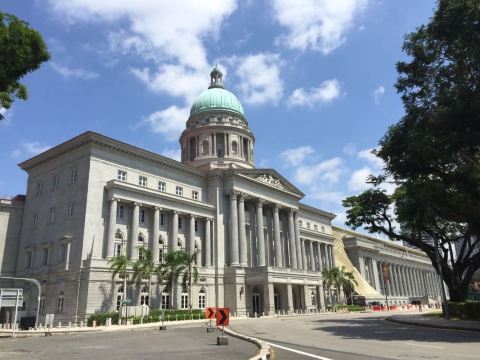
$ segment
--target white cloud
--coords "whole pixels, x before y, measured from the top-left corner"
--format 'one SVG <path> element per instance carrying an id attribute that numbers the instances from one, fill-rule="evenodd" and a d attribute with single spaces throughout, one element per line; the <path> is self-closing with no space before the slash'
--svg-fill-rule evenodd
<path id="1" fill-rule="evenodd" d="M 357 148 L 355 144 L 350 142 L 343 148 L 343 152 L 347 155 L 352 156 L 357 153 Z"/>
<path id="2" fill-rule="evenodd" d="M 110 0 L 99 1 L 95 0 L 50 0 L 50 4 L 54 12 L 59 15 L 62 20 L 70 24 L 79 23 L 102 22 L 110 22 L 112 26 L 121 25 L 125 29 L 109 40 L 114 41 L 113 46 L 120 47 L 124 50 L 130 49 L 151 58 L 152 51 L 170 58 L 183 65 L 199 69 L 207 66 L 207 60 L 206 51 L 202 41 L 208 37 L 215 39 L 218 35 L 222 23 L 236 8 L 236 0 L 221 0 L 199 1 L 177 0 L 173 3 L 169 1 L 145 0 L 126 1 Z"/>
<path id="3" fill-rule="evenodd" d="M 289 104 L 293 106 L 308 106 L 310 107 L 318 103 L 328 103 L 339 97 L 341 94 L 341 85 L 337 79 L 332 79 L 321 82 L 320 86 L 311 88 L 308 92 L 303 88 L 299 88 L 295 89 L 289 98 Z"/>
<path id="4" fill-rule="evenodd" d="M 55 62 L 51 62 L 50 65 L 53 69 L 63 77 L 67 79 L 74 78 L 79 79 L 90 80 L 98 78 L 99 74 L 95 72 L 81 68 L 71 68 L 67 66 L 59 64 Z"/>
<path id="5" fill-rule="evenodd" d="M 357 155 L 359 159 L 361 159 L 369 163 L 374 169 L 374 170 L 378 172 L 383 169 L 384 165 L 384 164 L 383 160 L 371 152 L 376 149 L 372 148 L 369 148 L 359 151 Z"/>
<path id="6" fill-rule="evenodd" d="M 137 127 L 145 124 L 149 126 L 152 132 L 162 134 L 164 135 L 167 141 L 172 141 L 177 140 L 180 134 L 185 128 L 186 121 L 190 110 L 186 108 L 180 108 L 176 106 L 171 106 L 166 109 L 152 113 L 137 124 Z"/>
<path id="7" fill-rule="evenodd" d="M 173 149 L 164 149 L 160 154 L 164 156 L 170 158 L 174 160 L 180 161 L 181 159 L 181 149 L 177 148 Z"/>
<path id="8" fill-rule="evenodd" d="M 51 146 L 47 145 L 43 145 L 39 142 L 37 141 L 31 142 L 23 141 L 20 143 L 20 147 L 12 151 L 11 156 L 16 159 L 21 158 L 38 155 L 39 154 L 51 148 Z"/>
<path id="9" fill-rule="evenodd" d="M 369 167 L 364 167 L 362 168 L 357 170 L 353 172 L 348 183 L 349 190 L 355 192 L 360 192 L 366 190 L 371 187 L 371 184 L 367 184 L 366 182 L 368 178 L 373 172 Z"/>
<path id="10" fill-rule="evenodd" d="M 311 184 L 315 182 L 322 181 L 332 184 L 338 183 L 340 177 L 345 171 L 343 164 L 343 160 L 339 157 L 335 157 L 321 162 L 316 164 L 308 165 L 303 165 L 299 166 L 296 170 L 295 177 L 298 182 L 305 185 Z"/>
<path id="11" fill-rule="evenodd" d="M 380 97 L 385 93 L 385 89 L 384 86 L 381 85 L 377 87 L 373 92 L 374 103 L 378 105 L 380 102 Z"/>
<path id="12" fill-rule="evenodd" d="M 327 54 L 345 42 L 345 35 L 354 23 L 355 18 L 368 5 L 368 0 L 273 0 L 273 4 L 274 16 L 279 23 L 288 29 L 288 33 L 284 36 L 278 39 L 279 43 L 285 44 L 290 48 L 304 51 L 308 48 Z"/>
<path id="13" fill-rule="evenodd" d="M 289 165 L 293 166 L 297 166 L 304 162 L 304 161 L 308 156 L 313 154 L 316 151 L 310 146 L 303 146 L 296 148 L 290 149 L 284 150 L 286 151 L 281 152 L 280 157 Z"/>
<path id="14" fill-rule="evenodd" d="M 231 57 L 224 60 L 235 68 L 235 75 L 240 79 L 238 87 L 241 96 L 246 104 L 257 105 L 268 103 L 276 104 L 283 95 L 283 82 L 280 75 L 280 69 L 282 65 L 282 60 L 278 54 L 266 53 L 257 53 L 259 54 L 249 55 L 242 57 Z"/>
<path id="15" fill-rule="evenodd" d="M 13 115 L 13 110 L 11 109 L 6 109 L 2 107 L 0 107 L 0 113 L 3 117 L 3 120 L 0 120 L 0 126 L 7 126 L 11 124 Z"/>

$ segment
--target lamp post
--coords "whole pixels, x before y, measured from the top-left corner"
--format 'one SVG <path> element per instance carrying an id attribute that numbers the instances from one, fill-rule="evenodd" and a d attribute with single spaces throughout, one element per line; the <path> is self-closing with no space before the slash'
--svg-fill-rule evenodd
<path id="1" fill-rule="evenodd" d="M 20 280 L 32 282 L 36 285 L 38 289 L 37 308 L 35 323 L 35 329 L 37 329 L 38 325 L 39 312 L 40 308 L 41 290 L 41 285 L 39 281 L 35 279 L 31 278 L 16 277 L 0 276 L 0 280 L 1 279 Z"/>

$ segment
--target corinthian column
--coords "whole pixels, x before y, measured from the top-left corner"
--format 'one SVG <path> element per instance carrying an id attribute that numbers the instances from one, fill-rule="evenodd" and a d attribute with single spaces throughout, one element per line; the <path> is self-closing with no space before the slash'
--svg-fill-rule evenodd
<path id="1" fill-rule="evenodd" d="M 151 249 L 154 262 L 157 263 L 159 259 L 159 227 L 160 227 L 159 223 L 159 219 L 160 209 L 157 207 L 155 207 L 153 213 L 153 220 L 152 224 L 153 224 L 151 244 L 150 245 L 150 249 Z"/>
<path id="2" fill-rule="evenodd" d="M 230 266 L 239 266 L 239 254 L 238 233 L 238 223 L 237 194 L 233 192 L 230 195 Z"/>
<path id="3" fill-rule="evenodd" d="M 301 244 L 300 232 L 299 227 L 298 212 L 294 212 L 294 221 L 295 237 L 296 253 L 297 261 L 297 265 L 298 269 L 300 269 L 304 268 L 303 263 L 303 257 L 302 253 Z"/>
<path id="4" fill-rule="evenodd" d="M 290 252 L 290 267 L 294 269 L 298 268 L 297 267 L 297 262 L 296 241 L 295 237 L 294 218 L 294 213 L 293 209 L 290 209 L 288 215 L 289 234 Z"/>
<path id="5" fill-rule="evenodd" d="M 189 234 L 188 243 L 188 251 L 189 255 L 192 255 L 194 253 L 195 249 L 195 219 L 194 215 L 190 214 L 189 219 L 189 227 L 188 236 Z"/>
<path id="6" fill-rule="evenodd" d="M 313 241 L 310 240 L 309 242 L 310 250 L 311 271 L 315 271 L 315 260 L 313 248 Z"/>
<path id="7" fill-rule="evenodd" d="M 110 258 L 114 256 L 115 231 L 116 218 L 117 208 L 117 199 L 113 198 L 110 202 L 110 209 L 108 225 L 107 244 L 107 257 Z"/>
<path id="8" fill-rule="evenodd" d="M 139 224 L 139 203 L 134 202 L 133 207 L 132 216 L 131 227 L 131 231 L 130 252 L 130 258 L 135 260 L 138 256 L 137 255 L 136 247 L 137 249 L 138 232 Z"/>
<path id="9" fill-rule="evenodd" d="M 275 264 L 278 268 L 283 266 L 282 261 L 282 248 L 280 242 L 280 230 L 279 213 L 279 209 L 277 204 L 275 204 L 273 208 L 273 231 L 274 235 L 275 255 Z"/>
<path id="10" fill-rule="evenodd" d="M 204 250 L 205 256 L 205 266 L 211 266 L 211 224 L 212 222 L 210 218 L 205 219 L 205 252 Z"/>
<path id="11" fill-rule="evenodd" d="M 169 238 L 168 251 L 170 253 L 177 250 L 178 236 L 178 212 L 176 211 L 172 211 L 171 216 L 171 230 Z"/>
<path id="12" fill-rule="evenodd" d="M 265 266 L 265 246 L 264 237 L 263 214 L 263 205 L 260 199 L 257 203 L 256 206 L 256 211 L 257 233 L 257 246 L 259 263 L 257 264 L 260 266 Z"/>
<path id="13" fill-rule="evenodd" d="M 245 220 L 245 214 L 244 197 L 240 194 L 238 198 L 238 224 L 239 242 L 240 262 L 240 266 L 245 267 L 247 266 L 247 243 L 246 239 Z"/>

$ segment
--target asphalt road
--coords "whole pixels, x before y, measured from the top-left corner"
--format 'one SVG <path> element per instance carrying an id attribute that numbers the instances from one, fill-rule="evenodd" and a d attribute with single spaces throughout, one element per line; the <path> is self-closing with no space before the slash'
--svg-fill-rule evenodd
<path id="1" fill-rule="evenodd" d="M 0 339 L 0 360 L 8 360 L 62 360 L 125 359 L 146 359 L 173 359 L 177 360 L 190 359 L 237 359 L 245 360 L 255 355 L 258 349 L 255 345 L 229 336 L 229 346 L 216 346 L 216 338 L 219 332 L 207 333 L 205 328 L 195 324 L 194 326 L 170 327 L 165 331 L 147 329 L 128 331 L 81 333 L 66 335 L 55 335 L 51 337 L 8 338 Z"/>
<path id="2" fill-rule="evenodd" d="M 302 317 L 284 317 L 278 318 L 235 320 L 231 328 L 237 332 L 259 338 L 268 342 L 273 346 L 273 354 L 272 359 L 281 360 L 293 359 L 298 360 L 314 359 L 331 360 L 409 359 L 438 359 L 442 360 L 473 359 L 480 360 L 480 333 L 434 329 L 391 323 L 382 319 L 383 315 L 374 313 L 364 314 L 326 314 Z"/>

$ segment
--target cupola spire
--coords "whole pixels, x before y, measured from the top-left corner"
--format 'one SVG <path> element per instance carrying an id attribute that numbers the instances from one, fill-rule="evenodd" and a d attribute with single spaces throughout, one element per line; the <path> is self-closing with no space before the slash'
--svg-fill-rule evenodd
<path id="1" fill-rule="evenodd" d="M 217 64 L 212 70 L 210 74 L 211 78 L 211 82 L 209 88 L 224 88 L 223 83 L 223 74 L 217 66 Z"/>

